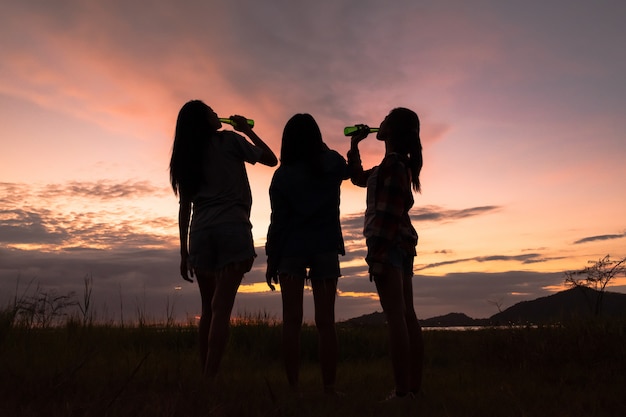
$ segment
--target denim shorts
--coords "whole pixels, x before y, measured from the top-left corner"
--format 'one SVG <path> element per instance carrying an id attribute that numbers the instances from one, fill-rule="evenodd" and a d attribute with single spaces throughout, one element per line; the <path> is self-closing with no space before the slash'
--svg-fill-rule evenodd
<path id="1" fill-rule="evenodd" d="M 392 246 L 389 250 L 387 255 L 388 264 L 394 267 L 402 270 L 404 276 L 413 276 L 414 255 L 409 255 L 403 250 L 397 246 Z M 366 244 L 372 240 L 375 238 L 369 238 L 366 240 Z M 370 265 L 370 274 L 372 271 L 372 265 Z"/>
<path id="2" fill-rule="evenodd" d="M 396 247 L 389 251 L 389 261 L 391 265 L 402 270 L 404 276 L 413 276 L 414 255 L 408 255 L 402 250 Z"/>
<path id="3" fill-rule="evenodd" d="M 280 260 L 278 271 L 279 274 L 284 274 L 311 279 L 335 279 L 341 276 L 339 264 L 339 260 L 337 252 L 326 252 L 328 253 L 314 254 L 309 256 L 293 257 L 285 257 Z"/>
<path id="4" fill-rule="evenodd" d="M 189 264 L 194 270 L 205 271 L 216 271 L 221 269 L 230 264 L 241 262 L 256 257 L 251 229 L 250 225 L 245 223 L 225 223 L 195 231 L 190 232 L 189 245 Z"/>

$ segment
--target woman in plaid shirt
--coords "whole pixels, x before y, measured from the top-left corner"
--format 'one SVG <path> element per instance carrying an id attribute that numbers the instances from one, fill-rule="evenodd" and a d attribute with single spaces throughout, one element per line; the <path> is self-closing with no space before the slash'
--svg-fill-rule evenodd
<path id="1" fill-rule="evenodd" d="M 420 124 L 417 113 L 405 108 L 396 108 L 391 111 L 381 124 L 376 138 L 385 142 L 385 155 L 379 166 L 363 171 L 358 145 L 369 133 L 369 128 L 360 129 L 352 137 L 348 160 L 352 181 L 356 186 L 367 187 L 367 206 L 365 214 L 364 230 L 368 251 L 366 259 L 369 266 L 370 277 L 375 283 L 381 304 L 388 323 L 393 371 L 396 386 L 390 397 L 414 397 L 420 389 L 422 376 L 423 348 L 421 329 L 414 309 L 412 284 L 413 264 L 418 237 L 409 217 L 409 211 L 414 204 L 413 191 L 420 192 L 419 175 L 423 164 L 421 143 L 419 134 Z"/>

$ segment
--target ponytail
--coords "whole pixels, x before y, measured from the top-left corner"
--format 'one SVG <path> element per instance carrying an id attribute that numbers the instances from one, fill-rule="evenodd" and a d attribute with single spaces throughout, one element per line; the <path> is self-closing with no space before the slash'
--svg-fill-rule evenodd
<path id="1" fill-rule="evenodd" d="M 409 147 L 409 165 L 411 173 L 412 184 L 414 192 L 421 192 L 420 174 L 423 164 L 422 148 L 419 134 L 416 134 L 414 140 L 411 140 Z"/>
<path id="2" fill-rule="evenodd" d="M 420 121 L 418 115 L 410 109 L 398 107 L 392 110 L 389 114 L 386 120 L 390 127 L 392 135 L 391 139 L 394 144 L 394 149 L 409 157 L 409 165 L 411 176 L 412 187 L 414 191 L 421 192 L 421 185 L 419 177 L 423 164 L 422 147 L 420 137 Z"/>

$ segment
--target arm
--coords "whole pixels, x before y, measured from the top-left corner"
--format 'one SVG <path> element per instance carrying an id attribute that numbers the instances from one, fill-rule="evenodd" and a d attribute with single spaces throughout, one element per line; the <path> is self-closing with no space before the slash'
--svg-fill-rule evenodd
<path id="1" fill-rule="evenodd" d="M 256 146 L 262 149 L 263 152 L 259 161 L 261 164 L 272 167 L 277 166 L 278 160 L 273 151 L 269 147 L 252 129 L 246 122 L 246 118 L 238 115 L 234 115 L 230 117 L 235 123 L 234 129 L 244 134 L 252 141 L 252 143 Z"/>
<path id="2" fill-rule="evenodd" d="M 358 146 L 359 142 L 366 138 L 369 133 L 366 129 L 365 131 L 357 131 L 357 133 L 351 137 L 351 147 L 347 155 L 348 166 L 351 182 L 360 187 L 366 187 L 371 170 L 365 171 L 363 169 Z"/>
<path id="3" fill-rule="evenodd" d="M 265 248 L 266 253 L 267 257 L 266 266 L 266 282 L 270 289 L 274 292 L 275 286 L 271 282 L 278 283 L 278 267 L 280 256 L 276 251 L 274 247 L 274 240 L 278 239 L 275 237 L 276 231 L 275 218 L 272 216 L 268 232 Z"/>
<path id="4" fill-rule="evenodd" d="M 280 167 L 274 174 L 271 182 L 269 191 L 271 210 L 270 224 L 268 230 L 265 248 L 267 258 L 266 277 L 266 281 L 272 292 L 276 289 L 271 282 L 278 283 L 278 267 L 282 253 L 284 244 L 283 243 L 288 225 L 287 221 L 290 217 L 290 213 L 283 195 L 281 191 L 281 178 L 284 177 Z"/>
<path id="5" fill-rule="evenodd" d="M 179 205 L 179 213 L 178 217 L 179 227 L 180 249 L 181 258 L 180 267 L 180 272 L 183 279 L 192 283 L 194 281 L 189 276 L 193 277 L 193 270 L 190 270 L 188 266 L 188 259 L 189 255 L 188 248 L 188 236 L 192 205 L 191 200 L 186 198 L 181 195 Z"/>

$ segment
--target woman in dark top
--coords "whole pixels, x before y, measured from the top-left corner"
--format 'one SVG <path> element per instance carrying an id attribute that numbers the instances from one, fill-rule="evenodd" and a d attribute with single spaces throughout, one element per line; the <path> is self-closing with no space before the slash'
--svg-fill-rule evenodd
<path id="1" fill-rule="evenodd" d="M 285 366 L 288 382 L 294 390 L 298 390 L 298 383 L 300 348 L 299 341 L 303 315 L 303 292 L 305 281 L 309 279 L 313 292 L 315 311 L 315 322 L 319 335 L 319 353 L 324 391 L 333 395 L 336 374 L 337 352 L 337 342 L 334 311 L 337 282 L 340 275 L 338 254 L 345 255 L 344 247 L 339 218 L 340 186 L 343 180 L 348 178 L 347 163 L 341 155 L 326 146 L 316 121 L 310 114 L 296 114 L 289 120 L 284 129 L 280 156 L 281 164 L 274 174 L 270 188 L 270 197 L 272 211 L 266 246 L 266 252 L 268 257 L 266 277 L 268 285 L 274 290 L 273 282 L 280 283 L 283 306 L 283 343 Z"/>
<path id="2" fill-rule="evenodd" d="M 420 122 L 417 114 L 407 108 L 396 108 L 391 111 L 381 124 L 376 138 L 385 142 L 385 156 L 378 166 L 364 171 L 360 159 L 358 144 L 369 134 L 369 129 L 361 129 L 351 138 L 351 147 L 348 156 L 352 182 L 358 186 L 367 187 L 367 203 L 364 222 L 364 233 L 368 250 L 366 260 L 369 266 L 370 277 L 374 280 L 387 321 L 390 339 L 391 356 L 396 387 L 389 398 L 413 398 L 419 391 L 422 379 L 423 345 L 421 330 L 414 308 L 412 283 L 414 259 L 418 237 L 409 217 L 409 211 L 414 204 L 413 191 L 420 192 L 420 172 L 423 164 L 421 143 L 419 134 Z"/>

